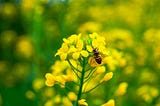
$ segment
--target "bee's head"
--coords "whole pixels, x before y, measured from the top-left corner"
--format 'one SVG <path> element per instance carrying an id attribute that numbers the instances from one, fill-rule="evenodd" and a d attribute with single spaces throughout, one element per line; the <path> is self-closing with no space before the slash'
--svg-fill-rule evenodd
<path id="1" fill-rule="evenodd" d="M 98 52 L 98 48 L 94 48 L 93 51 L 94 52 Z"/>

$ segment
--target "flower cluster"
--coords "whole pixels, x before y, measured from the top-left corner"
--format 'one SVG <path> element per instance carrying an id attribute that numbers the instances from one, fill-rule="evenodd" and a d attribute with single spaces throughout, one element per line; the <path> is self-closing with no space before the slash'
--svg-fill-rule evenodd
<path id="1" fill-rule="evenodd" d="M 159 93 L 158 89 L 155 87 L 153 87 L 148 85 L 145 85 L 141 86 L 139 89 L 138 87 L 137 94 L 137 95 L 141 97 L 144 101 L 149 103 L 153 101 L 154 98 L 158 97 Z"/>
<path id="2" fill-rule="evenodd" d="M 84 43 L 83 42 L 81 38 L 81 34 L 77 35 L 73 35 L 67 39 L 63 39 L 64 42 L 61 47 L 56 54 L 57 55 L 59 55 L 61 59 L 61 60 L 65 60 L 70 56 L 68 55 L 72 56 L 73 59 L 78 59 L 80 56 L 81 54 L 83 57 L 87 57 L 88 56 L 88 52 L 85 50 L 83 50 Z"/>
<path id="3" fill-rule="evenodd" d="M 76 60 L 82 57 L 88 57 L 92 52 L 94 48 L 98 48 L 99 52 L 100 52 L 104 55 L 108 55 L 108 52 L 105 46 L 106 45 L 105 40 L 105 38 L 100 36 L 96 33 L 92 33 L 94 34 L 89 34 L 89 36 L 82 36 L 82 34 L 76 35 L 72 35 L 68 38 L 66 39 L 65 37 L 63 40 L 64 42 L 61 47 L 56 54 L 60 56 L 61 60 L 74 59 Z"/>
<path id="4" fill-rule="evenodd" d="M 61 60 L 62 61 L 56 61 L 56 62 L 52 67 L 52 73 L 46 73 L 46 85 L 49 86 L 55 86 L 53 85 L 58 84 L 63 88 L 65 87 L 70 89 L 72 89 L 67 86 L 64 85 L 67 83 L 74 83 L 72 84 L 76 87 L 72 87 L 73 93 L 74 91 L 76 95 L 77 93 L 76 99 L 71 98 L 73 99 L 72 100 L 76 102 L 71 103 L 75 106 L 81 105 L 85 106 L 89 106 L 85 99 L 82 98 L 84 94 L 88 93 L 103 83 L 109 81 L 113 76 L 113 72 L 107 72 L 106 69 L 105 64 L 109 63 L 103 60 L 108 57 L 109 57 L 109 51 L 106 47 L 106 45 L 105 38 L 101 36 L 96 33 L 93 33 L 86 36 L 81 34 L 77 35 L 71 35 L 70 37 L 66 38 L 63 39 L 63 43 L 61 47 L 57 52 L 55 55 L 59 55 Z"/>

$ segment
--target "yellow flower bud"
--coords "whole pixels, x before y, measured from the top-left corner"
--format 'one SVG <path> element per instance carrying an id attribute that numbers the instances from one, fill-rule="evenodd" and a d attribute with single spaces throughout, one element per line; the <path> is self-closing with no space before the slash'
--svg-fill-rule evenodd
<path id="1" fill-rule="evenodd" d="M 72 101 L 76 101 L 77 97 L 75 93 L 73 92 L 69 92 L 68 94 L 68 98 Z"/>
<path id="2" fill-rule="evenodd" d="M 83 50 L 82 49 L 81 54 L 83 57 L 88 57 L 88 55 L 89 55 L 87 51 Z"/>
<path id="3" fill-rule="evenodd" d="M 89 34 L 89 37 L 93 39 L 94 39 L 99 36 L 97 33 L 91 33 L 93 34 Z"/>
<path id="4" fill-rule="evenodd" d="M 92 52 L 93 50 L 93 48 L 91 46 L 87 45 L 86 47 L 89 52 Z"/>
<path id="5" fill-rule="evenodd" d="M 77 51 L 77 49 L 72 45 L 71 47 L 70 45 L 69 52 L 69 53 L 73 53 Z"/>
<path id="6" fill-rule="evenodd" d="M 63 60 L 65 60 L 67 57 L 67 53 L 64 53 L 60 55 L 60 59 Z"/>
<path id="7" fill-rule="evenodd" d="M 63 97 L 62 100 L 62 105 L 60 106 L 73 106 L 71 101 L 66 97 Z M 59 105 L 58 104 L 58 106 L 59 106 Z"/>
<path id="8" fill-rule="evenodd" d="M 82 99 L 78 101 L 78 104 L 81 106 L 88 106 L 88 105 L 85 99 Z"/>
<path id="9" fill-rule="evenodd" d="M 113 77 L 113 72 L 108 72 L 110 73 L 106 73 L 106 74 L 100 82 L 105 82 L 109 80 Z"/>
<path id="10" fill-rule="evenodd" d="M 31 43 L 31 41 L 29 41 L 29 39 L 25 37 L 21 37 L 17 43 L 16 46 L 15 51 L 16 49 L 16 54 L 20 55 L 18 56 L 23 56 L 27 58 L 28 58 L 32 57 L 33 53 L 33 47 Z"/>
<path id="11" fill-rule="evenodd" d="M 101 66 L 97 68 L 96 73 L 96 74 L 100 74 L 104 72 L 105 72 L 105 66 Z"/>
<path id="12" fill-rule="evenodd" d="M 82 50 L 83 46 L 83 41 L 82 40 L 78 40 L 77 45 L 76 43 L 76 47 L 78 50 Z"/>
<path id="13" fill-rule="evenodd" d="M 128 85 L 126 82 L 121 82 L 123 83 L 120 83 L 116 91 L 116 95 L 119 96 L 124 95 L 126 92 Z"/>
<path id="14" fill-rule="evenodd" d="M 61 98 L 60 95 L 56 95 L 54 98 L 54 102 L 57 104 L 59 104 L 61 102 Z"/>
<path id="15" fill-rule="evenodd" d="M 159 94 L 159 93 L 158 89 L 154 88 L 151 88 L 151 92 L 150 93 L 152 94 L 149 94 L 153 97 L 157 97 Z"/>
<path id="16" fill-rule="evenodd" d="M 42 88 L 44 86 L 44 82 L 43 79 L 37 78 L 39 79 L 35 79 L 32 83 L 32 87 L 33 85 L 34 90 L 38 90 Z"/>
<path id="17" fill-rule="evenodd" d="M 73 59 L 77 60 L 79 58 L 80 54 L 79 52 L 75 52 L 75 54 L 74 52 L 72 56 L 73 58 Z"/>
<path id="18" fill-rule="evenodd" d="M 109 100 L 109 101 L 104 104 L 100 105 L 103 106 L 115 106 L 115 101 L 112 99 Z"/>
<path id="19" fill-rule="evenodd" d="M 53 101 L 51 100 L 50 100 L 46 101 L 47 102 L 43 105 L 46 106 L 53 106 Z"/>

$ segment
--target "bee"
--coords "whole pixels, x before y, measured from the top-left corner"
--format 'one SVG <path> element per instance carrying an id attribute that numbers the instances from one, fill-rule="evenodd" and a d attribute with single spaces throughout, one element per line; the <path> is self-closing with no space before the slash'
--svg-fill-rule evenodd
<path id="1" fill-rule="evenodd" d="M 102 63 L 102 58 L 98 50 L 98 48 L 94 48 L 93 51 L 94 58 L 97 63 L 100 64 Z"/>

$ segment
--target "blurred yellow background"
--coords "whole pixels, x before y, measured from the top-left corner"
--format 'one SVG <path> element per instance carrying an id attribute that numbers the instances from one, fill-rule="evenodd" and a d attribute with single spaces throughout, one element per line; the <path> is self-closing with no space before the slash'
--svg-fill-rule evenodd
<path id="1" fill-rule="evenodd" d="M 56 106 L 64 106 L 59 104 L 60 101 L 65 101 L 64 94 L 62 90 L 58 86 L 54 87 L 46 87 L 44 83 L 45 81 L 45 73 L 50 72 L 55 61 L 60 58 L 54 56 L 57 50 L 60 46 L 63 38 L 65 38 L 72 34 L 76 34 L 80 33 L 85 34 L 96 32 L 100 34 L 106 38 L 107 47 L 116 48 L 121 53 L 113 52 L 113 54 L 118 57 L 113 57 L 119 61 L 117 63 L 108 58 L 108 68 L 116 73 L 114 79 L 107 84 L 96 89 L 101 91 L 101 93 L 94 91 L 89 95 L 88 102 L 92 106 L 96 106 L 112 97 L 116 100 L 116 106 L 160 106 L 160 38 L 160 0 L 0 0 L 0 106 L 55 106 L 52 102 L 57 103 Z M 122 57 L 124 58 L 119 58 L 118 56 Z"/>

